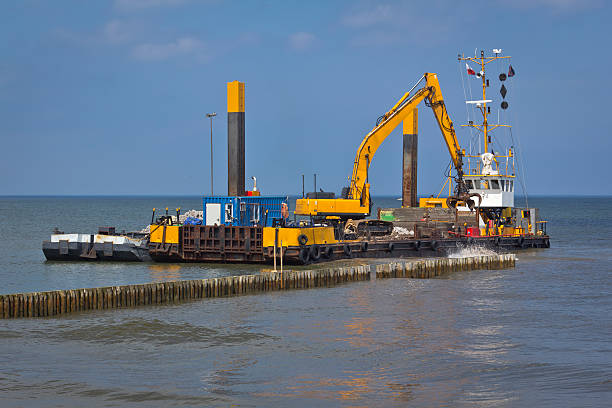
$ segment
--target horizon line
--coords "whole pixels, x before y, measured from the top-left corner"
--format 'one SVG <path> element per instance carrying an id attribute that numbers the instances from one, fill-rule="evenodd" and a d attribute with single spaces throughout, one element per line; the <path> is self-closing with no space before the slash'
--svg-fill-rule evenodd
<path id="1" fill-rule="evenodd" d="M 103 198 L 129 197 L 136 198 L 159 197 L 210 197 L 210 195 L 202 194 L 5 194 L 0 194 L 0 198 L 76 198 L 80 197 Z M 550 194 L 531 194 L 526 197 L 586 197 L 607 198 L 612 197 L 612 194 L 575 194 L 554 193 Z M 301 193 L 295 194 L 266 194 L 261 196 L 278 196 L 301 197 Z M 373 195 L 373 197 L 378 197 L 401 198 L 401 194 L 382 194 L 378 195 Z M 425 194 L 419 195 L 417 196 L 427 198 L 429 195 Z M 515 195 L 515 197 L 524 198 L 526 195 Z M 214 197 L 224 197 L 228 195 L 214 195 Z"/>

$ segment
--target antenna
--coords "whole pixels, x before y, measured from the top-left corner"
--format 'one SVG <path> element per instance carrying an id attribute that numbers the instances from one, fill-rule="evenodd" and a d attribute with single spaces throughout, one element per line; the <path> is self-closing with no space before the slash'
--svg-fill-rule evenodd
<path id="1" fill-rule="evenodd" d="M 473 127 L 482 132 L 484 143 L 484 150 L 485 152 L 489 151 L 489 143 L 491 143 L 491 136 L 489 132 L 500 126 L 506 126 L 499 124 L 492 125 L 488 123 L 488 116 L 490 113 L 490 107 L 486 104 L 492 102 L 492 100 L 486 98 L 486 89 L 489 81 L 486 77 L 485 72 L 485 66 L 491 62 L 500 59 L 510 58 L 510 56 L 500 56 L 502 49 L 493 49 L 494 56 L 485 56 L 485 51 L 481 49 L 480 56 L 476 55 L 476 48 L 474 57 L 459 57 L 459 61 L 469 61 L 480 66 L 480 70 L 475 76 L 482 81 L 482 99 L 473 101 L 466 101 L 466 103 L 475 105 L 481 112 L 483 116 L 483 121 L 481 125 L 469 124 L 468 126 Z M 501 105 L 501 109 L 508 109 L 508 103 L 504 100 Z M 507 78 L 505 74 L 500 74 L 500 81 L 504 81 Z M 502 92 L 502 97 L 505 96 Z"/>

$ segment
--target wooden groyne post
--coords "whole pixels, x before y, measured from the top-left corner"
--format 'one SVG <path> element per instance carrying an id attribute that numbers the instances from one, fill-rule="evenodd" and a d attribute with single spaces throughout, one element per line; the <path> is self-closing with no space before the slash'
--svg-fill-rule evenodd
<path id="1" fill-rule="evenodd" d="M 82 289 L 62 290 L 0 295 L 0 318 L 50 317 L 83 311 L 111 309 L 140 306 L 168 304 L 197 299 L 242 295 L 252 293 L 333 286 L 349 282 L 371 280 L 371 265 L 352 266 L 315 270 L 272 272 L 255 275 L 232 276 L 197 280 L 188 280 Z M 483 269 L 498 269 L 511 267 L 515 265 L 516 258 L 514 254 L 461 258 L 437 258 L 414 260 L 375 265 L 376 279 L 393 278 L 431 278 L 450 272 Z"/>
<path id="2" fill-rule="evenodd" d="M 515 254 L 503 254 L 497 255 L 478 256 L 462 258 L 433 258 L 414 260 L 408 260 L 404 262 L 398 262 L 376 265 L 376 279 L 395 278 L 408 278 L 423 279 L 436 277 L 450 272 L 463 271 L 486 269 L 501 269 L 515 267 L 516 258 Z"/>
<path id="3" fill-rule="evenodd" d="M 252 275 L 233 276 L 196 280 L 171 281 L 145 284 L 82 289 L 48 291 L 5 295 L 0 295 L 0 318 L 17 318 L 54 316 L 83 311 L 166 304 L 197 299 L 240 295 L 259 292 L 332 286 L 348 282 L 370 280 L 370 265 L 356 266 L 317 270 L 275 272 Z"/>

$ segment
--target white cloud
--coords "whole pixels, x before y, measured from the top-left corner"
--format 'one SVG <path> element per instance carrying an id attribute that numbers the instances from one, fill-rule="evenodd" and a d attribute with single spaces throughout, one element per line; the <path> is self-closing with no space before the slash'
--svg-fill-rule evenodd
<path id="1" fill-rule="evenodd" d="M 193 37 L 181 37 L 175 41 L 166 43 L 146 43 L 135 46 L 132 50 L 131 54 L 133 58 L 143 61 L 159 61 L 168 59 L 173 57 L 188 56 L 193 57 L 200 62 L 205 62 L 209 59 L 204 45 L 201 41 Z"/>
<path id="2" fill-rule="evenodd" d="M 351 37 L 349 41 L 352 46 L 363 47 L 392 46 L 405 43 L 433 46 L 449 38 L 452 31 L 456 28 L 457 10 L 460 6 L 448 0 L 440 0 L 426 4 L 419 2 L 394 2 L 390 1 L 384 4 L 376 4 L 372 2 L 364 2 L 348 11 L 345 15 L 340 18 L 340 23 L 346 27 Z M 427 33 L 427 35 L 421 35 L 417 33 Z"/>
<path id="3" fill-rule="evenodd" d="M 369 27 L 381 23 L 390 21 L 393 17 L 393 11 L 391 5 L 379 5 L 372 9 L 362 9 L 349 14 L 342 19 L 342 23 L 347 26 L 358 28 Z"/>
<path id="4" fill-rule="evenodd" d="M 145 9 L 157 7 L 170 6 L 174 6 L 181 5 L 187 2 L 189 0 L 115 0 L 114 5 L 116 9 L 125 11 L 129 11 Z"/>
<path id="5" fill-rule="evenodd" d="M 439 0 L 426 2 L 385 0 L 379 4 L 374 0 L 362 0 L 356 5 L 348 9 L 339 21 L 346 29 L 350 36 L 350 44 L 358 47 L 386 46 L 407 43 L 432 46 L 442 43 L 449 43 L 455 41 L 455 34 L 460 32 L 462 25 L 470 25 L 475 20 L 489 16 L 484 6 L 492 8 L 494 13 L 516 14 L 517 10 L 528 13 L 537 12 L 550 15 L 575 13 L 597 8 L 605 4 L 605 0 L 492 0 L 473 0 L 473 8 L 466 8 L 464 4 L 455 0 Z"/>
<path id="6" fill-rule="evenodd" d="M 129 25 L 119 20 L 115 19 L 108 22 L 104 27 L 102 31 L 103 38 L 108 42 L 115 44 L 124 43 L 132 39 L 132 30 Z"/>
<path id="7" fill-rule="evenodd" d="M 288 41 L 290 47 L 296 50 L 306 50 L 312 46 L 316 39 L 315 35 L 305 32 L 297 32 L 290 35 Z"/>

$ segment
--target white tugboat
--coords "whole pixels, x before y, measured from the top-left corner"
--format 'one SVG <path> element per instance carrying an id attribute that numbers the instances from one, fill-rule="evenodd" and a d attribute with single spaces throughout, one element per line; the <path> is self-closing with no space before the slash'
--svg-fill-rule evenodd
<path id="1" fill-rule="evenodd" d="M 511 56 L 501 56 L 502 49 L 493 49 L 493 56 L 485 56 L 484 50 L 480 52 L 480 56 L 468 57 L 459 54 L 458 61 L 465 64 L 468 80 L 475 76 L 482 86 L 482 99 L 466 101 L 469 113 L 470 109 L 483 119 L 478 124 L 468 116 L 468 123 L 462 126 L 470 129 L 474 143 L 470 143 L 470 151 L 462 156 L 466 166 L 463 179 L 470 196 L 479 195 L 480 201 L 477 210 L 479 214 L 479 231 L 472 232 L 474 235 L 487 236 L 513 236 L 532 235 L 546 236 L 546 221 L 539 221 L 537 208 L 515 208 L 515 189 L 518 181 L 515 160 L 516 155 L 514 146 L 504 147 L 497 143 L 494 149 L 493 143 L 497 137 L 495 130 L 505 129 L 511 136 L 511 125 L 499 123 L 499 114 L 497 123 L 491 123 L 490 117 L 493 100 L 487 98 L 487 90 L 497 78 L 500 82 L 500 94 L 502 98 L 499 108 L 504 112 L 509 106 L 506 97 L 508 90 L 505 85 L 507 80 L 516 74 L 511 64 L 504 65 L 504 71 L 496 78 L 490 79 L 486 73 L 486 66 L 496 61 L 500 62 L 509 60 Z M 448 206 L 443 200 L 430 198 L 421 200 L 421 206 L 427 207 L 436 206 Z M 456 208 L 460 211 L 471 211 L 465 204 L 459 203 Z M 464 91 L 467 98 L 468 93 L 464 84 Z M 452 183 L 450 176 L 447 183 Z M 471 67 L 477 66 L 478 71 Z"/>

